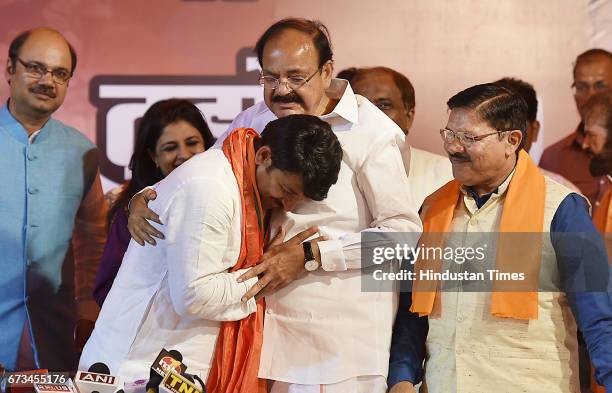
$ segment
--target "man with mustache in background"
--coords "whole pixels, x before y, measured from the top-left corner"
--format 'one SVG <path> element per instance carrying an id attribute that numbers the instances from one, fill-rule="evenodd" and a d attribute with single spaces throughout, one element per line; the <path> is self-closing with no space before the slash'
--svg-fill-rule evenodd
<path id="1" fill-rule="evenodd" d="M 94 144 L 78 131 L 52 118 L 52 114 L 62 105 L 76 65 L 76 53 L 64 37 L 55 30 L 40 28 L 21 33 L 10 44 L 5 73 L 11 97 L 0 109 L 0 245 L 0 287 L 2 291 L 0 306 L 0 362 L 10 371 L 44 368 L 54 372 L 76 370 L 77 356 L 92 331 L 99 308 L 91 296 L 98 263 L 106 240 L 105 218 L 107 209 L 103 196 Z"/>
<path id="2" fill-rule="evenodd" d="M 589 165 L 589 171 L 594 176 L 607 176 L 609 180 L 612 172 L 612 91 L 599 93 L 591 97 L 585 105 L 584 110 L 584 138 L 582 144 L 582 148 L 588 153 L 591 158 Z M 612 232 L 612 212 L 611 208 L 612 188 L 608 190 L 601 199 L 599 207 L 593 214 L 593 222 L 595 226 L 602 234 L 606 241 L 606 246 L 609 256 L 612 252 L 612 243 L 606 233 Z M 591 380 L 591 389 L 596 393 L 605 393 L 604 387 L 598 385 L 594 377 Z"/>
<path id="3" fill-rule="evenodd" d="M 414 120 L 416 107 L 414 87 L 407 77 L 395 70 L 387 67 L 378 66 L 370 68 L 349 68 L 338 73 L 338 77 L 349 81 L 356 94 L 362 95 L 375 105 L 401 128 L 404 134 L 408 138 Z M 452 179 L 452 170 L 448 158 L 411 146 L 407 139 L 400 147 L 410 186 L 409 190 L 415 210 L 419 209 L 424 199 L 444 184 Z"/>
<path id="4" fill-rule="evenodd" d="M 575 102 L 581 120 L 572 133 L 545 149 L 538 165 L 547 170 L 560 174 L 578 187 L 590 201 L 593 207 L 593 211 L 597 212 L 600 200 L 610 186 L 610 182 L 605 176 L 593 177 L 588 171 L 589 157 L 580 147 L 584 136 L 584 116 L 583 109 L 586 103 L 593 95 L 612 88 L 612 53 L 603 49 L 589 49 L 578 56 L 574 63 L 572 88 Z"/>
<path id="5" fill-rule="evenodd" d="M 592 97 L 587 103 L 584 110 L 585 126 L 585 135 L 582 143 L 582 147 L 591 157 L 589 168 L 590 172 L 593 176 L 606 176 L 610 177 L 612 174 L 612 139 L 610 135 L 612 132 L 612 91 L 600 93 Z M 612 195 L 612 188 L 604 196 L 601 201 L 600 207 L 593 216 L 593 220 L 597 228 L 602 232 L 612 232 L 612 213 L 610 210 Z"/>

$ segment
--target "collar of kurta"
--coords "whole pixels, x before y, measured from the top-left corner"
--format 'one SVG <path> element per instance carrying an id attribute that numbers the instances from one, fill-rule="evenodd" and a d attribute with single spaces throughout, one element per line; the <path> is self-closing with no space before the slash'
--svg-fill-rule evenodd
<path id="1" fill-rule="evenodd" d="M 499 197 L 505 194 L 507 191 L 515 172 L 516 166 L 512 171 L 507 177 L 493 192 L 480 196 L 478 194 L 472 187 L 462 185 L 460 189 L 463 194 L 471 198 L 475 201 L 476 206 L 480 209 L 492 196 Z"/>
<path id="2" fill-rule="evenodd" d="M 27 130 L 21 125 L 9 111 L 8 106 L 9 101 L 7 99 L 7 103 L 0 108 L 0 128 L 4 130 L 17 141 L 25 145 L 32 143 L 38 143 L 43 141 L 47 137 L 48 133 L 47 131 L 50 126 L 50 122 L 48 120 L 40 130 L 35 133 L 35 137 L 30 142 L 30 137 Z"/>
<path id="3" fill-rule="evenodd" d="M 327 97 L 333 100 L 339 100 L 331 113 L 318 117 L 327 122 L 333 124 L 339 120 L 344 123 L 354 124 L 358 124 L 358 106 L 357 99 L 348 81 L 342 79 L 334 78 L 331 80 L 330 87 L 325 92 Z M 271 110 L 265 105 L 263 105 L 259 114 Z"/>
<path id="4" fill-rule="evenodd" d="M 358 124 L 358 104 L 354 93 L 348 81 L 335 78 L 331 81 L 330 86 L 326 91 L 327 97 L 334 100 L 339 100 L 333 111 L 331 113 L 321 116 L 320 118 L 326 121 L 338 117 L 340 117 L 352 124 Z"/>

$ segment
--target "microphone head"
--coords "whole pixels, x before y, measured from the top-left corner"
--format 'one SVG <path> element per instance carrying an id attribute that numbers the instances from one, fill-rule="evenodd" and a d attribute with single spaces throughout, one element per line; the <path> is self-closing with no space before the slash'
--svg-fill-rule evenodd
<path id="1" fill-rule="evenodd" d="M 101 362 L 98 362 L 93 364 L 89 367 L 88 372 L 89 372 L 108 375 L 110 374 L 110 370 L 107 365 Z"/>
<path id="2" fill-rule="evenodd" d="M 171 350 L 169 351 L 162 349 L 152 365 L 150 372 L 150 376 L 145 388 L 147 392 L 157 392 L 158 388 L 166 374 L 167 374 L 169 370 L 174 370 L 180 374 L 185 371 L 186 367 L 182 363 L 183 356 L 178 350 Z"/>
<path id="3" fill-rule="evenodd" d="M 163 378 L 167 374 L 169 370 L 175 370 L 179 374 L 184 373 L 187 367 L 182 363 L 183 356 L 180 352 L 175 350 L 169 351 L 162 349 L 151 366 L 152 370 Z M 150 374 L 153 376 L 153 373 Z"/>
<path id="4" fill-rule="evenodd" d="M 183 361 L 183 357 L 181 353 L 177 350 L 171 349 L 173 350 L 168 351 L 168 354 L 173 358 L 181 362 Z"/>
<path id="5" fill-rule="evenodd" d="M 77 372 L 74 378 L 74 383 L 79 393 L 114 393 L 117 389 L 118 379 L 110 374 L 109 367 L 103 363 L 99 362 L 91 365 L 87 371 L 77 371 Z"/>

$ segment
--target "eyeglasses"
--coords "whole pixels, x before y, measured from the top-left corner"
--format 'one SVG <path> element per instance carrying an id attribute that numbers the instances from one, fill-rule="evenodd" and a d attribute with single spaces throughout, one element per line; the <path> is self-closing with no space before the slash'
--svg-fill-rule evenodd
<path id="1" fill-rule="evenodd" d="M 608 89 L 608 85 L 603 81 L 596 81 L 592 86 L 586 83 L 580 82 L 572 84 L 572 89 L 575 96 L 586 96 L 591 89 L 596 93 L 598 93 Z"/>
<path id="2" fill-rule="evenodd" d="M 489 136 L 494 135 L 498 135 L 502 133 L 511 131 L 513 130 L 498 130 L 494 132 L 482 135 L 477 136 L 470 133 L 464 132 L 457 132 L 444 128 L 440 130 L 440 134 L 444 142 L 450 144 L 457 140 L 461 145 L 465 147 L 469 147 L 473 145 L 477 142 L 484 139 Z"/>
<path id="3" fill-rule="evenodd" d="M 285 83 L 287 87 L 294 91 L 300 88 L 310 81 L 321 69 L 320 66 L 314 73 L 307 77 L 297 76 L 292 76 L 285 78 L 278 78 L 262 74 L 259 79 L 259 84 L 263 86 L 268 89 L 275 90 L 281 83 Z"/>
<path id="4" fill-rule="evenodd" d="M 72 77 L 71 73 L 67 69 L 63 68 L 50 69 L 44 64 L 36 62 L 26 62 L 21 59 L 18 56 L 17 59 L 25 68 L 25 72 L 34 78 L 40 79 L 48 73 L 51 73 L 54 82 L 60 84 L 64 84 Z"/>

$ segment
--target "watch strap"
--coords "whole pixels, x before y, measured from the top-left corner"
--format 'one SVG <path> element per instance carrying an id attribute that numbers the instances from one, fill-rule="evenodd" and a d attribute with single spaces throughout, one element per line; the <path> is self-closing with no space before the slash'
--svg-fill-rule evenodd
<path id="1" fill-rule="evenodd" d="M 305 262 L 316 259 L 315 258 L 312 249 L 312 245 L 310 241 L 308 241 L 302 243 L 304 252 L 304 262 Z"/>

